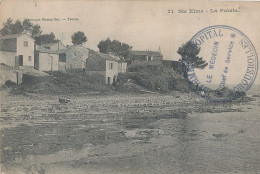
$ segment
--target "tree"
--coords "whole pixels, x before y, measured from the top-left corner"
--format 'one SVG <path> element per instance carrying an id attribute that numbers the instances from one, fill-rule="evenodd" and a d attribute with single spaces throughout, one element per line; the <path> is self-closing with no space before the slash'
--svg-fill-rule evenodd
<path id="1" fill-rule="evenodd" d="M 24 30 L 24 28 L 22 24 L 18 19 L 12 26 L 11 24 L 11 30 L 12 34 L 19 34 L 23 32 Z"/>
<path id="2" fill-rule="evenodd" d="M 104 42 L 103 40 L 99 42 L 98 46 L 100 54 L 101 53 L 102 53 L 106 54 L 111 52 L 110 45 L 111 45 L 111 41 L 110 38 L 107 38 Z"/>
<path id="3" fill-rule="evenodd" d="M 1 30 L 1 35 L 2 35 L 5 36 L 3 35 L 14 34 L 18 34 L 23 32 L 24 30 L 22 23 L 18 20 L 13 23 L 12 19 L 10 17 L 7 21 L 6 23 L 5 21 L 3 28 Z"/>
<path id="4" fill-rule="evenodd" d="M 35 25 L 31 23 L 29 19 L 26 19 L 22 22 L 18 20 L 13 23 L 12 19 L 10 18 L 4 23 L 3 27 L 0 31 L 1 35 L 15 34 L 19 34 L 24 32 L 28 34 L 30 36 L 35 39 L 35 44 L 39 45 L 43 44 L 52 43 L 58 42 L 58 41 L 55 37 L 54 33 L 52 32 L 49 34 L 42 34 L 42 31 L 40 25 L 36 24 Z"/>
<path id="5" fill-rule="evenodd" d="M 25 19 L 22 23 L 23 29 L 28 32 L 31 32 L 33 25 L 29 20 L 30 19 Z"/>
<path id="6" fill-rule="evenodd" d="M 35 44 L 40 45 L 50 43 L 55 43 L 59 41 L 56 39 L 55 40 L 55 36 L 53 32 L 49 33 L 51 34 L 43 34 L 35 37 Z"/>
<path id="7" fill-rule="evenodd" d="M 86 37 L 84 32 L 80 31 L 76 32 L 71 36 L 72 42 L 74 45 L 81 45 L 86 42 L 87 42 L 87 37 Z"/>
<path id="8" fill-rule="evenodd" d="M 208 64 L 207 62 L 200 57 L 198 57 L 199 51 L 200 53 L 200 48 L 198 45 L 191 41 L 188 41 L 188 42 L 184 44 L 180 47 L 179 48 L 177 52 L 180 56 L 181 54 L 181 58 L 180 60 L 183 67 L 184 73 L 184 77 L 187 78 L 187 73 L 190 67 L 191 68 L 195 68 L 204 69 Z"/>
<path id="9" fill-rule="evenodd" d="M 34 38 L 39 37 L 42 33 L 40 26 L 41 25 L 35 24 L 37 25 L 33 25 L 31 29 L 31 36 Z"/>
<path id="10" fill-rule="evenodd" d="M 35 37 L 40 36 L 42 32 L 40 26 L 38 24 L 34 25 L 28 20 L 30 19 L 25 19 L 22 23 L 20 20 L 16 20 L 14 24 L 11 18 L 10 18 L 3 24 L 3 28 L 0 31 L 1 35 L 6 36 L 4 35 L 13 34 L 19 34 L 24 32 L 26 33 L 35 39 Z"/>
<path id="11" fill-rule="evenodd" d="M 106 54 L 111 54 L 119 57 L 123 59 L 124 58 L 126 58 L 129 52 L 132 48 L 132 47 L 125 43 L 121 43 L 120 41 L 115 40 L 111 41 L 110 38 L 108 38 L 104 41 L 105 40 L 100 41 L 98 45 L 99 51 L 100 52 Z"/>
<path id="12" fill-rule="evenodd" d="M 7 22 L 3 23 L 3 27 L 0 31 L 1 35 L 5 36 L 6 35 L 10 34 L 11 32 L 11 26 L 13 25 L 12 20 L 13 19 L 9 18 L 8 17 Z"/>

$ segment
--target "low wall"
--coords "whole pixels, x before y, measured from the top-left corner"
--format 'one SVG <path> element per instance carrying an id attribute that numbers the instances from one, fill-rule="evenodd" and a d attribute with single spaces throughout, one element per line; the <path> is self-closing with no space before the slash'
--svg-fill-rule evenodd
<path id="1" fill-rule="evenodd" d="M 0 64 L 0 75 L 1 73 L 0 80 L 0 86 L 3 86 L 4 85 L 7 80 L 8 82 L 8 80 L 17 84 L 23 83 L 22 82 L 23 74 L 22 70 L 16 70 L 13 68 L 4 64 Z"/>
<path id="2" fill-rule="evenodd" d="M 6 52 L 0 51 L 0 63 L 1 63 L 11 66 L 15 67 L 16 66 L 15 61 L 16 57 L 15 54 L 17 53 L 11 52 Z"/>
<path id="3" fill-rule="evenodd" d="M 106 83 L 106 76 L 105 71 L 86 71 L 86 75 L 89 82 L 95 83 L 99 83 L 104 84 Z"/>

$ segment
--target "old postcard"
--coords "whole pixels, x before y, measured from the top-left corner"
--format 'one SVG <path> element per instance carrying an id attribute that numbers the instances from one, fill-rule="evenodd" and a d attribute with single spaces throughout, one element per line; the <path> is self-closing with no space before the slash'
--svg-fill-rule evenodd
<path id="1" fill-rule="evenodd" d="M 258 75 L 258 58 L 260 47 L 260 2 L 181 1 L 153 0 L 134 1 L 32 0 L 0 0 L 0 168 L 0 174 L 70 174 L 159 173 L 207 173 L 260 173 L 260 79 Z"/>

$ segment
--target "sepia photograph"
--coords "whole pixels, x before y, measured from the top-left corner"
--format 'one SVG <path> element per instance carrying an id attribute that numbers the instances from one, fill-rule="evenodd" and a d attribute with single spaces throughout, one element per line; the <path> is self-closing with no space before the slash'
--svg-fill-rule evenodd
<path id="1" fill-rule="evenodd" d="M 260 2 L 191 0 L 178 1 L 162 0 L 128 0 L 124 1 L 116 0 L 0 0 L 0 174 L 176 174 L 197 174 L 226 173 L 255 174 L 260 173 L 260 78 L 258 74 L 258 58 L 260 47 Z"/>

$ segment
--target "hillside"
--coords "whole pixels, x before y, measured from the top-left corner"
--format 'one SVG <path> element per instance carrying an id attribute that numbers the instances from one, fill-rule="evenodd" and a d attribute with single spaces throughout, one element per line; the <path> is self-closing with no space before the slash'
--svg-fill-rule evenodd
<path id="1" fill-rule="evenodd" d="M 158 63 L 150 62 L 152 63 L 143 63 L 133 64 L 129 66 L 127 73 L 119 75 L 117 83 L 113 85 L 107 85 L 89 80 L 84 71 L 80 70 L 75 70 L 67 72 L 47 72 L 48 76 L 35 76 L 32 74 L 27 73 L 23 75 L 23 83 L 18 85 L 11 86 L 11 92 L 14 94 L 35 93 L 48 94 L 65 94 L 70 93 L 74 94 L 79 93 L 106 93 L 110 94 L 117 93 L 144 93 L 151 92 L 168 93 L 172 91 L 189 92 L 188 86 L 186 82 L 180 74 L 175 72 L 172 68 L 167 67 L 162 64 Z"/>
<path id="2" fill-rule="evenodd" d="M 168 93 L 172 91 L 189 92 L 190 90 L 187 82 L 185 81 L 183 77 L 179 71 L 175 71 L 173 67 L 164 65 L 159 62 L 137 62 L 139 63 L 134 63 L 128 66 L 128 71 L 127 73 L 122 75 L 121 79 L 121 83 L 125 83 L 125 81 L 130 79 L 136 84 L 146 88 L 147 89 L 152 91 L 156 91 L 162 93 Z"/>

